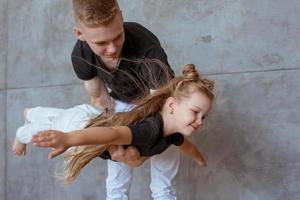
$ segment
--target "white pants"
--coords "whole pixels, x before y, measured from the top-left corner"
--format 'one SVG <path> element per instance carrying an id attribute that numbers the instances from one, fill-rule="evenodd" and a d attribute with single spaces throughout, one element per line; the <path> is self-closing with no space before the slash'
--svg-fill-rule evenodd
<path id="1" fill-rule="evenodd" d="M 22 143 L 27 144 L 31 141 L 32 136 L 40 131 L 48 130 L 52 129 L 53 130 L 58 130 L 63 132 L 67 132 L 82 129 L 87 124 L 88 120 L 99 114 L 100 110 L 90 105 L 86 104 L 82 104 L 68 109 L 62 109 L 46 107 L 35 107 L 28 110 L 27 114 L 26 119 L 28 123 L 18 128 L 16 135 L 17 139 Z"/>
<path id="2" fill-rule="evenodd" d="M 171 146 L 161 154 L 150 157 L 151 163 L 151 182 L 150 187 L 152 194 L 153 199 L 158 200 L 176 200 L 176 192 L 173 181 L 178 171 L 179 165 L 179 153 L 178 148 Z M 108 175 L 106 181 L 107 196 L 106 200 L 128 200 L 129 191 L 132 177 L 133 168 L 129 167 L 129 166 L 119 162 L 115 162 L 111 160 L 107 160 Z M 116 112 L 128 111 L 131 107 L 124 107 L 121 109 L 115 108 Z"/>
<path id="3" fill-rule="evenodd" d="M 38 133 L 39 131 L 50 130 L 50 129 L 64 132 L 68 132 L 84 128 L 88 121 L 102 112 L 99 108 L 94 107 L 88 104 L 83 104 L 67 109 L 63 109 L 47 107 L 35 107 L 28 110 L 27 114 L 26 119 L 28 123 L 18 128 L 16 135 L 17 139 L 23 144 L 27 144 L 30 142 L 33 135 Z M 120 101 L 115 101 L 115 109 L 122 110 L 127 110 L 133 106 Z"/>
<path id="4" fill-rule="evenodd" d="M 179 164 L 179 153 L 178 148 L 171 146 L 165 151 L 161 154 L 157 155 L 151 157 L 151 182 L 150 187 L 152 194 L 153 199 L 158 200 L 176 200 L 176 190 L 173 182 L 178 170 Z M 133 168 L 129 167 L 129 166 L 122 163 L 111 161 L 113 160 L 107 160 L 108 171 L 108 175 L 106 181 L 107 196 L 106 200 L 128 200 L 129 189 L 131 184 Z"/>

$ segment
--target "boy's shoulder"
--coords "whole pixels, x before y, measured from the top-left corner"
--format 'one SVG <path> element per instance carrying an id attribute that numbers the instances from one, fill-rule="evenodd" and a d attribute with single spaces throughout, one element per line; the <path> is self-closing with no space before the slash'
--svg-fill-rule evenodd
<path id="1" fill-rule="evenodd" d="M 127 32 L 127 35 L 132 36 L 132 35 L 135 36 L 145 37 L 149 39 L 154 39 L 152 40 L 158 41 L 158 38 L 147 28 L 140 24 L 136 22 L 124 22 L 124 26 L 125 36 Z"/>
<path id="2" fill-rule="evenodd" d="M 135 22 L 124 22 L 124 27 L 125 39 L 124 48 L 125 54 L 144 56 L 148 53 L 150 49 L 157 48 L 161 48 L 161 45 L 159 39 L 151 31 L 140 24 Z"/>
<path id="3" fill-rule="evenodd" d="M 142 25 L 136 22 L 124 22 L 124 27 L 126 28 L 140 30 L 147 31 L 151 32 L 149 30 Z"/>
<path id="4" fill-rule="evenodd" d="M 87 42 L 79 40 L 77 40 L 74 47 L 72 52 L 72 56 L 86 57 L 90 57 L 94 55 L 93 51 L 91 49 L 87 43 Z"/>

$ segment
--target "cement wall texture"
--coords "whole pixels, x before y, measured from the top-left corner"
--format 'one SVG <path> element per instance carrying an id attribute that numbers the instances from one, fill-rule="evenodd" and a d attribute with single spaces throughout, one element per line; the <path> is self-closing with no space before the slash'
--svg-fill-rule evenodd
<path id="1" fill-rule="evenodd" d="M 158 36 L 175 71 L 179 73 L 182 65 L 186 63 L 195 63 L 203 74 L 216 81 L 217 98 L 214 107 L 205 124 L 204 130 L 200 134 L 192 136 L 192 140 L 196 143 L 207 159 L 208 168 L 200 168 L 189 158 L 182 156 L 180 169 L 176 180 L 179 200 L 300 200 L 300 133 L 300 37 L 300 1 L 296 0 L 221 0 L 129 0 L 119 0 L 125 21 L 136 21 L 148 28 Z M 74 23 L 70 0 L 0 0 L 0 139 L 0 200 L 55 200 L 59 199 L 74 200 L 105 199 L 106 162 L 100 159 L 94 160 L 83 172 L 77 181 L 68 186 L 61 185 L 52 175 L 61 159 L 50 161 L 46 158 L 49 150 L 36 148 L 29 146 L 26 157 L 19 158 L 12 155 L 11 147 L 16 129 L 23 123 L 22 112 L 25 107 L 39 106 L 70 107 L 80 103 L 88 102 L 81 81 L 77 79 L 71 65 L 70 56 L 75 40 L 72 30 Z M 142 166 L 136 169 L 130 193 L 131 200 L 151 199 L 149 185 L 149 161 Z"/>

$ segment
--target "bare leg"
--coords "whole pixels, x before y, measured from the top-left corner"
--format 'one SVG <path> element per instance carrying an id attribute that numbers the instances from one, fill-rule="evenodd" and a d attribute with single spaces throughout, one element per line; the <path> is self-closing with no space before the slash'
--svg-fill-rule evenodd
<path id="1" fill-rule="evenodd" d="M 23 144 L 15 137 L 12 149 L 13 153 L 18 156 L 25 156 L 26 154 L 26 144 Z"/>
<path id="2" fill-rule="evenodd" d="M 27 118 L 27 114 L 30 108 L 25 108 L 27 109 L 24 109 L 23 115 L 25 124 L 28 124 L 29 122 Z"/>
<path id="3" fill-rule="evenodd" d="M 13 153 L 18 156 L 25 156 L 26 154 L 26 144 L 21 143 L 17 138 L 18 137 L 15 137 L 12 149 Z M 24 124 L 28 124 L 29 122 L 27 118 L 27 114 L 29 109 L 27 108 L 25 109 L 24 110 L 23 114 L 24 120 Z"/>

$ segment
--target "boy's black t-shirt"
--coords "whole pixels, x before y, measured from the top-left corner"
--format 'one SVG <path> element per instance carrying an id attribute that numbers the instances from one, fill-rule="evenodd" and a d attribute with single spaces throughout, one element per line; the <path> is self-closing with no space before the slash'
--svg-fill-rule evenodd
<path id="1" fill-rule="evenodd" d="M 113 98 L 126 102 L 130 102 L 146 95 L 150 90 L 148 89 L 156 89 L 167 82 L 167 78 L 166 74 L 169 74 L 173 79 L 174 73 L 168 64 L 167 57 L 157 37 L 148 30 L 139 24 L 131 22 L 125 22 L 124 25 L 125 41 L 122 50 L 122 59 L 120 59 L 117 69 L 113 71 L 108 70 L 97 55 L 93 52 L 87 43 L 82 41 L 78 40 L 72 52 L 72 62 L 75 72 L 80 79 L 85 80 L 89 80 L 97 76 L 104 81 L 107 87 L 111 89 L 110 94 Z M 147 62 L 147 64 L 139 62 L 133 62 L 130 60 L 138 59 L 148 58 L 150 59 L 154 58 L 159 60 L 167 66 L 163 68 L 155 62 Z"/>
<path id="2" fill-rule="evenodd" d="M 163 137 L 163 121 L 161 115 L 157 113 L 150 116 L 143 121 L 135 124 L 128 125 L 132 133 L 132 140 L 131 145 L 134 145 L 139 151 L 141 156 L 151 156 L 162 153 L 165 150 L 172 144 L 179 146 L 184 142 L 184 136 L 180 133 L 174 133 L 166 137 Z M 111 159 L 109 152 L 106 150 L 99 156 L 105 159 Z"/>

